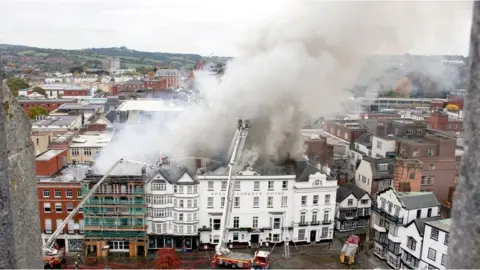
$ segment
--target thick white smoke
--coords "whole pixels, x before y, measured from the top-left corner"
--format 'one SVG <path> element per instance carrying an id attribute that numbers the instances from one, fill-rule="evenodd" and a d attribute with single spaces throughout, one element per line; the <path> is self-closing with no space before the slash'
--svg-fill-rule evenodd
<path id="1" fill-rule="evenodd" d="M 354 83 L 367 56 L 380 53 L 399 54 L 421 47 L 423 40 L 447 41 L 458 29 L 451 27 L 455 22 L 457 11 L 469 10 L 471 3 L 393 1 L 371 2 L 338 1 L 332 2 L 294 0 L 285 10 L 250 32 L 245 41 L 240 47 L 240 55 L 228 64 L 224 76 L 218 81 L 200 73 L 195 77 L 205 99 L 204 104 L 191 108 L 178 119 L 169 131 L 156 125 L 153 121 L 137 126 L 128 127 L 103 153 L 97 161 L 97 167 L 104 170 L 118 158 L 149 160 L 157 158 L 162 153 L 168 153 L 171 157 L 196 156 L 214 157 L 223 154 L 230 144 L 238 118 L 251 119 L 253 124 L 249 137 L 257 153 L 249 153 L 250 158 L 269 157 L 276 159 L 285 157 L 287 153 L 295 157 L 303 154 L 303 143 L 300 130 L 306 117 L 318 117 L 341 111 L 340 101 L 349 95 L 346 90 Z M 431 21 L 444 22 L 436 24 Z"/>

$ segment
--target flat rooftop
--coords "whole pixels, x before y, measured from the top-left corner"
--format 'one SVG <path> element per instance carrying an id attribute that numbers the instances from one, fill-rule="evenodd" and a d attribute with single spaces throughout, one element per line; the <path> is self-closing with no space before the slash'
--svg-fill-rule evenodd
<path id="1" fill-rule="evenodd" d="M 89 165 L 78 164 L 76 165 L 70 165 L 62 170 L 58 173 L 52 177 L 38 178 L 39 182 L 45 183 L 52 182 L 78 182 L 82 181 L 85 177 L 90 167 Z"/>
<path id="2" fill-rule="evenodd" d="M 80 117 L 79 115 L 57 115 L 55 116 L 47 116 L 43 119 L 33 121 L 32 123 L 32 127 L 52 127 L 50 126 L 57 127 L 69 127 L 76 119 Z"/>
<path id="3" fill-rule="evenodd" d="M 51 143 L 52 144 L 61 144 L 68 143 L 71 139 L 71 138 L 75 136 L 75 133 L 70 131 L 63 134 L 59 134 L 52 138 Z"/>
<path id="4" fill-rule="evenodd" d="M 51 132 L 53 131 L 32 131 L 32 134 L 30 135 L 35 136 L 45 136 L 53 133 Z"/>
<path id="5" fill-rule="evenodd" d="M 83 90 L 87 90 L 90 88 L 84 87 L 82 87 L 78 85 L 62 84 L 45 84 L 41 85 L 38 85 L 45 90 Z"/>
<path id="6" fill-rule="evenodd" d="M 427 222 L 425 223 L 431 226 L 442 230 L 448 232 L 450 231 L 451 219 L 441 219 L 443 220 L 439 220 Z"/>
<path id="7" fill-rule="evenodd" d="M 399 120 L 393 120 L 394 122 L 402 124 L 413 124 L 417 123 L 417 122 L 413 120 L 409 120 L 404 118 L 405 119 Z"/>
<path id="8" fill-rule="evenodd" d="M 83 147 L 98 148 L 103 147 L 109 144 L 114 134 L 110 133 L 84 133 L 86 134 L 82 134 L 78 135 L 72 139 L 72 143 L 69 148 L 85 148 Z"/>
<path id="9" fill-rule="evenodd" d="M 155 99 L 138 99 L 136 100 L 127 100 L 122 103 L 117 109 L 117 111 L 180 111 L 178 112 L 185 110 L 185 107 L 176 105 L 171 101 L 167 100 Z"/>
<path id="10" fill-rule="evenodd" d="M 17 99 L 17 100 L 20 104 L 25 103 L 72 103 L 76 101 L 76 99 L 67 98 L 63 98 L 61 99 Z"/>
<path id="11" fill-rule="evenodd" d="M 78 98 L 79 103 L 80 102 L 84 102 L 90 104 L 103 104 L 107 102 L 108 100 L 108 98 Z"/>
<path id="12" fill-rule="evenodd" d="M 301 132 L 304 137 L 304 139 L 311 140 L 311 138 L 315 138 L 318 136 L 322 136 L 327 138 L 327 143 L 333 145 L 349 145 L 349 142 L 347 141 L 334 136 L 322 129 L 302 129 Z"/>
<path id="13" fill-rule="evenodd" d="M 80 103 L 65 103 L 58 107 L 58 110 L 95 110 L 103 108 L 103 106 L 102 104 L 98 104 Z"/>
<path id="14" fill-rule="evenodd" d="M 55 157 L 66 151 L 65 149 L 61 150 L 53 149 L 51 149 L 41 154 L 36 157 L 36 161 L 46 161 L 50 160 Z"/>

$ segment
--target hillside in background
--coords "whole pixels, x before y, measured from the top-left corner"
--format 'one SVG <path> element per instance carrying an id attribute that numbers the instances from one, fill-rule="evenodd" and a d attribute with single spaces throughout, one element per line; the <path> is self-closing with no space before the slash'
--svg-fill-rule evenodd
<path id="1" fill-rule="evenodd" d="M 157 67 L 158 68 L 173 68 L 191 70 L 199 60 L 203 58 L 201 55 L 195 54 L 168 53 L 156 52 L 146 52 L 129 49 L 125 47 L 99 48 L 92 48 L 77 50 L 49 49 L 17 45 L 0 44 L 0 54 L 5 64 L 18 68 L 24 63 L 32 64 L 35 68 L 39 68 L 43 71 L 54 71 L 67 70 L 73 67 L 82 66 L 85 68 L 101 68 L 101 61 L 108 57 L 116 57 L 120 59 L 122 68 Z M 223 63 L 230 58 L 213 56 L 208 58 L 209 61 Z"/>

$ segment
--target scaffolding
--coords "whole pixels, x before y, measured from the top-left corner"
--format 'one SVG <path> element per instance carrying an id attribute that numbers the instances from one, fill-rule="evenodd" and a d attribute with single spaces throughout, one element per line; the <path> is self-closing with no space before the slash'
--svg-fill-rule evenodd
<path id="1" fill-rule="evenodd" d="M 130 243 L 128 247 L 131 256 L 137 256 L 137 246 L 143 246 L 146 254 L 146 210 L 145 193 L 143 187 L 144 181 L 143 176 L 112 176 L 100 186 L 95 194 L 90 199 L 86 201 L 83 210 L 84 218 L 85 222 L 84 227 L 85 242 L 89 245 L 96 245 L 97 249 L 104 246 L 109 246 L 116 241 L 127 241 Z M 96 182 L 98 176 L 91 176 L 86 178 L 82 187 L 84 194 L 88 193 L 89 187 Z"/>

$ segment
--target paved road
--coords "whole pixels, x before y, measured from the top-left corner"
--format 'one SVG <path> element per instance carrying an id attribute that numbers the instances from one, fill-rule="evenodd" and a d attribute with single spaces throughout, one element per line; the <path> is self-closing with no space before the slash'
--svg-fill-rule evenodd
<path id="1" fill-rule="evenodd" d="M 272 252 L 271 259 L 272 257 L 271 269 L 345 269 L 350 267 L 340 264 L 339 259 L 340 251 L 345 241 L 351 233 L 338 233 L 331 243 L 314 244 L 310 245 L 290 246 L 290 258 L 284 258 L 284 246 L 278 246 L 273 248 L 264 249 Z M 188 269 L 201 269 L 210 268 L 210 260 L 213 255 L 213 251 L 196 251 L 189 253 L 175 252 L 181 261 L 181 268 Z M 151 268 L 155 259 L 155 254 L 144 258 L 131 258 L 127 256 L 109 256 L 108 263 L 112 269 L 117 268 L 129 269 L 138 268 Z M 384 262 L 378 259 L 370 252 L 366 252 L 362 250 L 355 260 L 356 262 L 352 268 L 357 269 L 372 269 L 377 268 L 386 269 L 390 268 Z M 86 265 L 99 267 L 107 263 L 105 259 L 88 259 Z M 252 249 L 238 250 L 236 248 L 235 252 L 243 252 L 252 254 L 256 251 Z"/>

